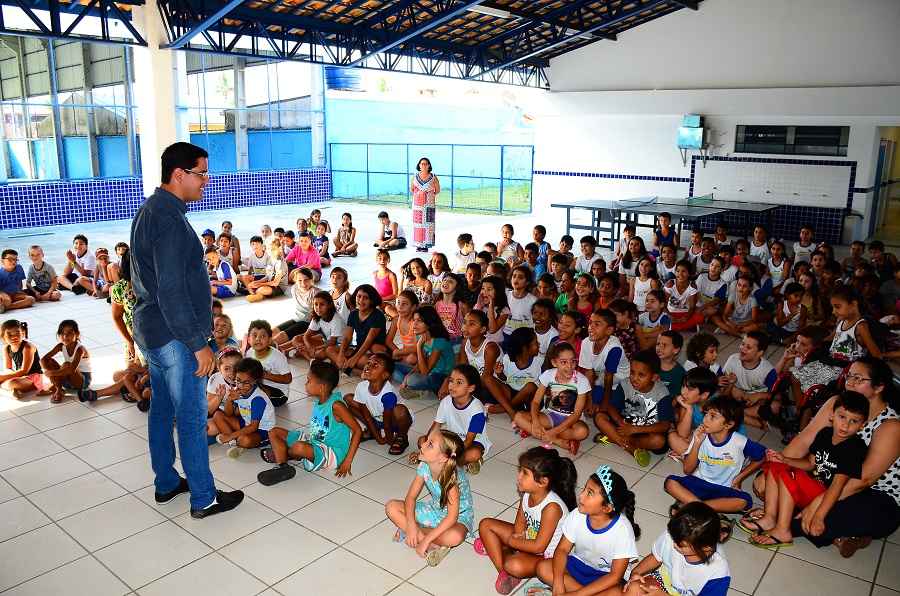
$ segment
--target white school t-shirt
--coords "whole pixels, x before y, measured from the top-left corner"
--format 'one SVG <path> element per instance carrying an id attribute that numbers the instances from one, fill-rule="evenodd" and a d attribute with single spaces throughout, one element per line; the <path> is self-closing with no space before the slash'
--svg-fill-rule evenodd
<path id="1" fill-rule="evenodd" d="M 543 362 L 550 347 L 554 341 L 559 335 L 558 330 L 551 325 L 546 332 L 541 333 L 536 330 L 535 331 L 538 340 L 539 348 L 539 354 L 538 356 Z"/>
<path id="2" fill-rule="evenodd" d="M 249 274 L 255 276 L 263 276 L 270 280 L 272 279 L 269 268 L 272 262 L 269 252 L 265 251 L 262 257 L 258 257 L 252 250 L 245 263 Z"/>
<path id="3" fill-rule="evenodd" d="M 752 393 L 763 392 L 770 392 L 777 378 L 777 373 L 771 363 L 763 357 L 754 369 L 746 369 L 741 362 L 739 354 L 732 354 L 726 361 L 723 370 L 725 374 L 733 373 L 736 377 L 735 386 L 744 391 Z"/>
<path id="4" fill-rule="evenodd" d="M 406 402 L 398 393 L 390 381 L 386 381 L 379 392 L 373 394 L 370 390 L 369 381 L 363 380 L 357 385 L 353 395 L 353 401 L 365 405 L 374 419 L 378 421 L 383 421 L 384 409 L 392 409 L 398 405 L 402 405 L 406 406 Z"/>
<path id="5" fill-rule="evenodd" d="M 339 313 L 335 312 L 330 322 L 322 318 L 312 318 L 308 329 L 314 331 L 319 331 L 324 337 L 326 343 L 332 338 L 337 338 L 339 342 L 346 327 L 346 321 Z"/>
<path id="6" fill-rule="evenodd" d="M 475 433 L 475 440 L 484 447 L 484 457 L 486 457 L 491 445 L 486 435 L 486 415 L 484 405 L 479 399 L 472 397 L 468 404 L 463 408 L 457 408 L 449 394 L 440 401 L 435 417 L 435 421 L 441 424 L 448 430 L 456 434 L 464 441 L 469 432 Z"/>
<path id="7" fill-rule="evenodd" d="M 274 407 L 266 393 L 256 385 L 250 394 L 239 398 L 233 401 L 233 405 L 237 415 L 243 419 L 245 425 L 249 425 L 252 421 L 255 415 L 259 423 L 258 429 L 264 431 L 269 431 L 276 425 L 276 421 Z"/>
<path id="8" fill-rule="evenodd" d="M 81 256 L 75 256 L 75 262 L 82 267 L 83 270 L 89 271 L 93 275 L 96 269 L 96 258 L 93 252 L 86 250 L 85 254 Z M 76 270 L 75 274 L 79 274 Z"/>
<path id="9" fill-rule="evenodd" d="M 675 549 L 673 541 L 668 531 L 664 531 L 653 544 L 651 551 L 652 555 L 663 564 L 658 570 L 664 585 L 664 593 L 688 596 L 725 596 L 728 592 L 731 577 L 728 562 L 718 549 L 707 563 L 689 563 L 682 554 Z"/>
<path id="10" fill-rule="evenodd" d="M 502 357 L 503 372 L 506 378 L 506 384 L 515 390 L 518 391 L 530 382 L 536 383 L 541 374 L 543 359 L 538 356 L 533 357 L 529 363 L 524 369 L 520 369 L 515 362 L 515 361 L 505 354 Z"/>
<path id="11" fill-rule="evenodd" d="M 594 353 L 593 341 L 588 337 L 584 338 L 582 342 L 578 365 L 581 368 L 596 371 L 595 386 L 603 387 L 605 373 L 613 373 L 613 389 L 617 388 L 620 382 L 628 378 L 630 374 L 630 363 L 624 352 L 624 348 L 619 340 L 615 335 L 611 335 L 599 353 Z"/>
<path id="12" fill-rule="evenodd" d="M 528 292 L 523 298 L 518 298 L 514 295 L 512 290 L 507 290 L 506 293 L 510 314 L 505 323 L 503 331 L 507 335 L 512 333 L 516 329 L 523 327 L 528 327 L 533 328 L 534 324 L 531 311 L 533 304 L 537 301 L 537 297 Z"/>
<path id="13" fill-rule="evenodd" d="M 217 371 L 208 378 L 206 392 L 212 394 L 217 394 L 218 390 L 223 386 L 228 390 L 236 388 L 236 385 L 232 382 L 228 382 L 221 373 Z"/>
<path id="14" fill-rule="evenodd" d="M 739 432 L 732 432 L 722 444 L 716 444 L 709 435 L 705 436 L 698 452 L 698 464 L 692 475 L 706 481 L 720 486 L 729 487 L 743 468 L 746 460 L 759 461 L 765 457 L 766 447 L 751 440 Z M 692 435 L 692 439 L 685 453 L 689 453 L 693 448 L 696 437 Z"/>
<path id="15" fill-rule="evenodd" d="M 260 359 L 257 355 L 252 347 L 245 352 L 245 357 L 253 358 L 259 361 L 263 365 L 264 372 L 279 375 L 287 374 L 291 372 L 286 356 L 275 347 L 270 347 L 267 355 L 265 359 Z M 280 390 L 284 395 L 288 395 L 290 383 L 277 383 L 263 378 L 262 384 Z"/>
<path id="16" fill-rule="evenodd" d="M 593 262 L 603 259 L 600 255 L 595 253 L 590 257 L 586 257 L 582 254 L 578 255 L 575 261 L 575 269 L 577 273 L 590 273 Z"/>
<path id="17" fill-rule="evenodd" d="M 574 545 L 569 554 L 596 570 L 609 574 L 614 559 L 633 559 L 638 556 L 633 528 L 626 516 L 618 515 L 605 528 L 592 528 L 587 515 L 576 510 L 571 511 L 560 523 L 563 527 L 563 536 Z"/>

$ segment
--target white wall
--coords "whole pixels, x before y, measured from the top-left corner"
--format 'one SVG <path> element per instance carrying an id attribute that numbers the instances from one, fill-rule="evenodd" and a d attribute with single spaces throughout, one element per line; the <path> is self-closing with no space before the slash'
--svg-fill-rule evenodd
<path id="1" fill-rule="evenodd" d="M 900 125 L 900 0 L 704 0 L 697 12 L 682 10 L 620 35 L 618 42 L 601 42 L 551 61 L 551 92 L 537 118 L 535 170 L 593 172 L 689 178 L 690 164 L 685 168 L 674 142 L 682 114 L 699 113 L 705 115 L 712 155 L 733 156 L 736 125 L 747 124 L 851 126 L 848 155 L 837 159 L 857 162 L 856 187 L 868 187 L 873 181 L 880 126 Z M 533 187 L 537 210 L 555 200 L 686 194 L 686 183 L 537 176 Z M 816 177 L 792 168 L 773 167 L 772 171 L 756 171 L 762 187 L 835 195 L 834 180 L 816 187 Z M 698 192 L 724 179 L 697 172 Z M 853 209 L 867 214 L 869 195 L 855 194 Z M 858 234 L 867 229 L 867 222 L 856 220 Z M 829 159 L 796 155 L 796 159 Z M 782 200 L 769 202 L 790 202 L 791 192 Z M 755 199 L 766 203 L 765 194 Z M 764 155 L 773 158 L 793 156 Z"/>
<path id="2" fill-rule="evenodd" d="M 698 11 L 683 9 L 622 33 L 616 42 L 600 41 L 552 60 L 550 76 L 551 86 L 557 91 L 590 90 L 733 88 L 842 86 L 900 84 L 900 4 L 897 0 L 703 0 Z"/>

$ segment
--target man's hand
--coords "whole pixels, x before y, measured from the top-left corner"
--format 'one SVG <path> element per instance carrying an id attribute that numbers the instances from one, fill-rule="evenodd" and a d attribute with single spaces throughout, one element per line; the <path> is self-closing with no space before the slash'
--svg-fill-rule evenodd
<path id="1" fill-rule="evenodd" d="M 209 376 L 214 369 L 214 364 L 215 360 L 213 352 L 209 346 L 206 346 L 198 351 L 194 352 L 198 365 L 195 376 L 200 377 Z"/>

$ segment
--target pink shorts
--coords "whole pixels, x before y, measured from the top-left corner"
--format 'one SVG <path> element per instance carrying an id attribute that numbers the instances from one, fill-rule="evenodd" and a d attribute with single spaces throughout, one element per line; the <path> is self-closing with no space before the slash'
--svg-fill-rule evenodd
<path id="1" fill-rule="evenodd" d="M 35 387 L 36 387 L 37 391 L 43 391 L 45 388 L 44 377 L 42 373 L 34 373 L 26 376 L 26 378 L 30 380 Z"/>

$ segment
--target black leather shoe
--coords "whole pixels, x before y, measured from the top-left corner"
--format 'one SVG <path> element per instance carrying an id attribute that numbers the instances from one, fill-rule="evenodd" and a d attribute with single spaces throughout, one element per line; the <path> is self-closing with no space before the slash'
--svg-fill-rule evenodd
<path id="1" fill-rule="evenodd" d="M 157 504 L 165 504 L 171 501 L 181 494 L 189 492 L 189 487 L 185 478 L 181 477 L 179 484 L 176 488 L 171 491 L 164 493 L 155 492 L 155 500 Z"/>
<path id="2" fill-rule="evenodd" d="M 196 519 L 202 519 L 209 516 L 229 511 L 235 508 L 241 503 L 244 498 L 243 491 L 238 490 L 227 492 L 217 490 L 215 502 L 206 508 L 200 509 L 191 509 L 191 516 Z"/>

